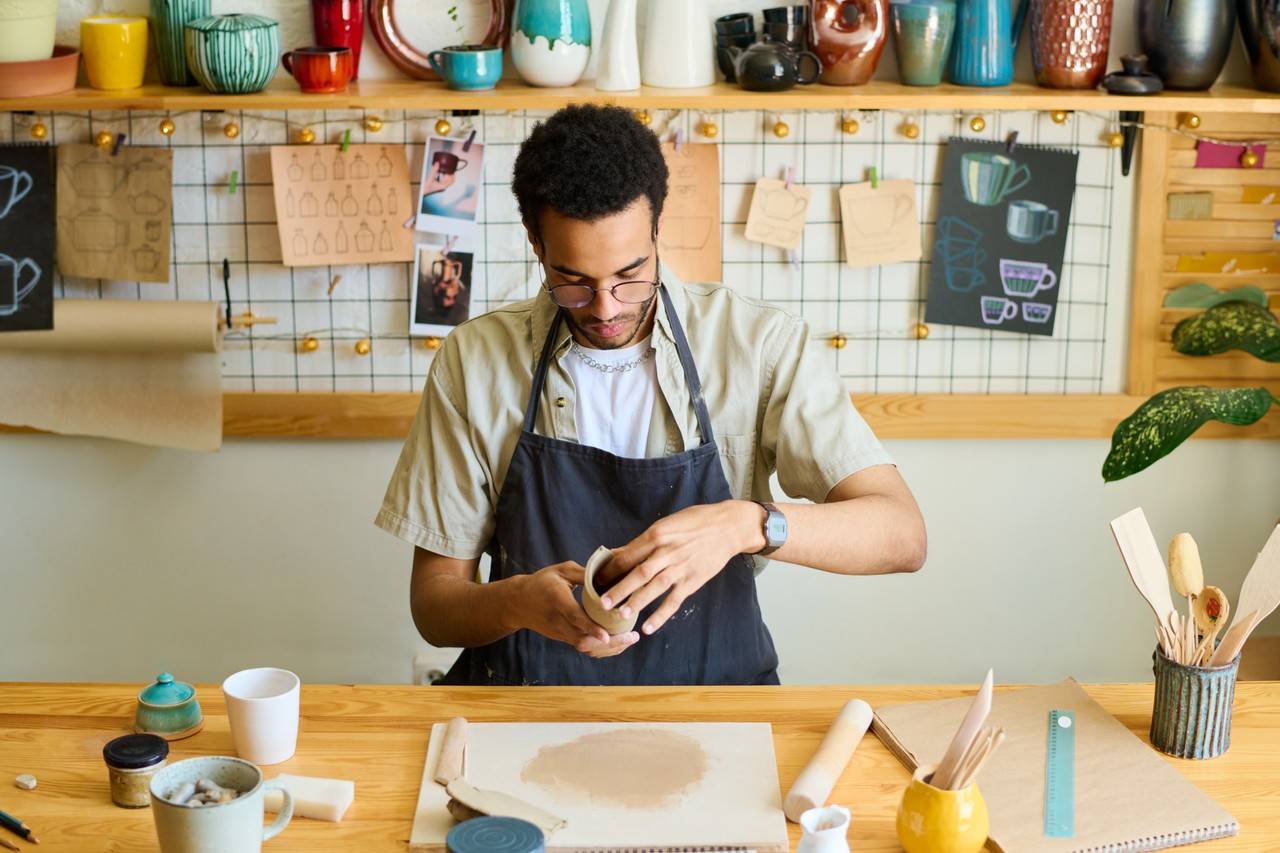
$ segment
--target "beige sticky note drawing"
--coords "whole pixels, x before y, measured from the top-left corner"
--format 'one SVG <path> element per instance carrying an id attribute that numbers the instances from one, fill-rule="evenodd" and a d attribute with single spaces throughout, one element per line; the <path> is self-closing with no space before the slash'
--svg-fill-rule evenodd
<path id="1" fill-rule="evenodd" d="M 415 213 L 404 148 L 396 145 L 350 145 L 344 153 L 339 146 L 275 146 L 271 148 L 272 182 L 284 266 L 317 266 L 401 262 L 413 260 L 413 231 L 403 224 Z"/>
<path id="2" fill-rule="evenodd" d="M 811 194 L 808 188 L 795 184 L 788 188 L 785 182 L 777 179 L 761 178 L 756 182 L 744 235 L 749 240 L 785 249 L 797 249 L 801 241 Z"/>
<path id="3" fill-rule="evenodd" d="M 875 188 L 868 182 L 842 186 L 839 192 L 846 262 L 853 267 L 872 266 L 919 259 L 922 255 L 919 221 L 916 207 L 914 182 L 910 180 L 879 181 Z"/>
<path id="4" fill-rule="evenodd" d="M 1209 192 L 1173 192 L 1167 194 L 1167 218 L 1171 220 L 1203 220 L 1212 218 L 1213 202 L 1213 195 Z"/>
<path id="5" fill-rule="evenodd" d="M 115 155 L 94 145 L 59 145 L 57 156 L 56 224 L 57 265 L 63 276 L 158 282 L 169 282 L 172 211 L 172 150 L 167 148 L 122 146 Z"/>
<path id="6" fill-rule="evenodd" d="M 669 172 L 669 189 L 664 208 L 662 229 L 659 235 L 661 256 L 683 280 L 691 282 L 719 282 L 722 276 L 722 259 L 719 148 L 714 144 L 682 144 L 678 153 L 673 142 L 662 145 Z"/>

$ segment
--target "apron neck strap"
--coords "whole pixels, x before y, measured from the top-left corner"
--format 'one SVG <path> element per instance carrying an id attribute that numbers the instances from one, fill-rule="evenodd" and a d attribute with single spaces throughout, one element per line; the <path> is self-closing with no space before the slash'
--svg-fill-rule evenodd
<path id="1" fill-rule="evenodd" d="M 714 443 L 714 436 L 708 411 L 703 396 L 701 383 L 684 330 L 665 285 L 659 285 L 659 292 L 671 329 L 679 358 L 685 377 L 687 387 L 704 444 Z M 533 376 L 531 392 L 526 408 L 524 431 L 533 432 L 541 396 L 564 311 L 558 310 L 549 330 Z"/>

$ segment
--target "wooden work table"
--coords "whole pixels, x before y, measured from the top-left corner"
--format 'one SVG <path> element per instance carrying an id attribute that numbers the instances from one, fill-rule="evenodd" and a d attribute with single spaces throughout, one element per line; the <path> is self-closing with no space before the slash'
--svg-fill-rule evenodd
<path id="1" fill-rule="evenodd" d="M 758 721 L 772 722 L 781 785 L 785 791 L 812 753 L 843 702 L 858 696 L 876 705 L 961 695 L 973 688 L 928 687 L 600 688 L 527 688 L 523 689 L 304 685 L 298 753 L 289 762 L 266 769 L 268 778 L 280 772 L 355 779 L 356 801 L 340 825 L 298 818 L 263 850 L 272 852 L 349 850 L 373 853 L 406 850 L 424 762 L 430 724 L 460 714 L 474 721 Z M 157 849 L 149 809 L 125 810 L 112 806 L 100 748 L 110 739 L 129 731 L 139 684 L 0 684 L 0 807 L 26 821 L 43 843 L 39 848 L 18 841 L 25 851 L 122 853 Z M 1197 845 L 1196 850 L 1273 851 L 1280 849 L 1280 682 L 1241 683 L 1237 691 L 1231 750 L 1224 757 L 1206 762 L 1167 760 L 1234 814 L 1242 826 L 1238 838 Z M 893 816 L 909 774 L 869 733 L 833 794 L 831 801 L 851 806 L 854 816 L 851 841 L 856 851 L 897 850 Z M 207 719 L 202 733 L 172 744 L 171 760 L 210 754 L 234 754 L 219 687 L 202 684 L 197 691 Z M 1152 685 L 1099 685 L 1087 689 L 1104 707 L 1145 741 L 1150 718 Z M 16 789 L 11 781 L 18 772 L 36 774 L 40 785 L 33 793 Z M 799 836 L 799 827 L 791 826 L 793 845 Z"/>

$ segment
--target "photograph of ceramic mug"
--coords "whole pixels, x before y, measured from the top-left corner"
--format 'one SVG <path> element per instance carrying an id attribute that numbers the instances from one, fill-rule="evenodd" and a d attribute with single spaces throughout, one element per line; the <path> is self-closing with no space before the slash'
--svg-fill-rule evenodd
<path id="1" fill-rule="evenodd" d="M 42 269 L 36 261 L 30 258 L 15 259 L 6 254 L 0 253 L 0 317 L 11 316 L 19 310 L 21 302 L 35 287 L 41 279 Z"/>
<path id="2" fill-rule="evenodd" d="M 266 667 L 240 671 L 227 678 L 222 685 L 231 732 L 237 755 L 258 765 L 272 765 L 288 760 L 295 753 L 299 723 L 300 678 L 288 670 Z"/>
<path id="3" fill-rule="evenodd" d="M 1015 317 L 1018 313 L 1018 304 L 1002 297 L 988 296 L 983 296 L 980 300 L 982 319 L 984 323 L 991 325 L 997 325 Z"/>
<path id="4" fill-rule="evenodd" d="M 290 823 L 294 806 L 290 792 L 278 782 L 264 780 L 261 770 L 248 761 L 231 757 L 212 756 L 189 759 L 173 763 L 154 774 L 150 786 L 151 810 L 161 853 L 259 853 L 264 842 L 276 836 Z M 194 785 L 205 778 L 222 788 L 238 792 L 234 799 L 219 804 L 190 807 L 168 801 L 186 784 Z M 268 789 L 282 791 L 283 805 L 272 823 L 263 827 L 265 793 Z"/>
<path id="5" fill-rule="evenodd" d="M 1018 242 L 1029 244 L 1037 243 L 1045 237 L 1058 233 L 1059 219 L 1058 212 L 1039 202 L 1024 200 L 1012 201 L 1008 207 L 1006 229 L 1009 237 Z"/>
<path id="6" fill-rule="evenodd" d="M 1026 185 L 1032 176 L 1029 168 L 1004 155 L 986 152 L 968 152 L 961 157 L 961 185 L 965 198 L 971 203 L 982 206 L 992 206 L 998 204 L 1011 194 Z"/>
<path id="7" fill-rule="evenodd" d="M 33 185 L 33 179 L 28 172 L 6 165 L 0 165 L 0 219 L 4 218 L 14 206 L 29 193 Z"/>
<path id="8" fill-rule="evenodd" d="M 1001 258 L 999 262 L 999 271 L 1004 292 L 1010 296 L 1027 298 L 1042 290 L 1046 290 L 1055 286 L 1057 281 L 1056 273 L 1045 263 L 1012 260 Z"/>
<path id="9" fill-rule="evenodd" d="M 428 62 L 452 90 L 479 91 L 493 89 L 501 78 L 503 67 L 503 52 L 501 46 L 481 45 L 451 46 L 428 54 Z"/>
<path id="10" fill-rule="evenodd" d="M 299 83 L 302 93 L 332 93 L 345 91 L 354 74 L 354 57 L 349 47 L 305 47 L 285 52 L 281 58 L 282 66 Z"/>
<path id="11" fill-rule="evenodd" d="M 439 174 L 444 175 L 452 175 L 462 171 L 467 167 L 468 161 L 459 157 L 455 154 L 449 151 L 437 151 L 432 156 L 432 163 L 438 167 Z"/>
<path id="12" fill-rule="evenodd" d="M 147 19 L 142 17 L 92 16 L 80 20 L 81 49 L 90 87 L 103 90 L 118 90 L 138 88 L 142 85 L 147 53 Z"/>

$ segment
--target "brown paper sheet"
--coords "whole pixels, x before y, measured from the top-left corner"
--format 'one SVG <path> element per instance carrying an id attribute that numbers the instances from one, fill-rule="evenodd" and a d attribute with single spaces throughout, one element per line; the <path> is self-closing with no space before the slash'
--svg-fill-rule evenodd
<path id="1" fill-rule="evenodd" d="M 158 147 L 121 147 L 115 155 L 94 145 L 63 145 L 58 147 L 56 200 L 57 216 L 57 264 L 62 276 L 162 282 L 169 281 L 172 210 L 172 150 Z"/>
<path id="2" fill-rule="evenodd" d="M 1003 853 L 1060 853 L 1089 850 L 1157 850 L 1197 841 L 1236 835 L 1239 827 L 1235 819 L 1090 698 L 1074 680 L 1055 685 L 996 693 L 987 725 L 1006 729 L 1006 740 L 985 765 L 977 782 L 991 814 L 990 840 Z M 909 769 L 938 762 L 973 699 L 969 698 L 889 706 L 877 708 L 872 730 Z M 1076 718 L 1075 793 L 1075 833 L 1073 838 L 1048 838 L 1042 833 L 1048 715 L 1051 709 L 1073 710 Z"/>
<path id="3" fill-rule="evenodd" d="M 221 337 L 218 331 L 218 304 L 206 302 L 138 302 L 79 300 L 58 300 L 57 327 L 54 331 L 14 333 L 0 339 L 0 423 L 66 434 L 98 436 L 157 446 L 212 451 L 220 446 L 222 434 Z"/>
<path id="4" fill-rule="evenodd" d="M 919 223 L 915 199 L 915 183 L 910 180 L 880 180 L 874 190 L 870 182 L 846 185 L 839 190 L 842 215 L 842 229 L 847 263 L 852 267 L 872 266 L 919 259 L 922 255 Z"/>
<path id="5" fill-rule="evenodd" d="M 413 257 L 413 231 L 404 224 L 414 216 L 405 151 L 400 145 L 350 145 L 345 153 L 337 146 L 276 146 L 271 149 L 273 190 L 284 266 L 350 265 L 412 261 Z"/>
<path id="6" fill-rule="evenodd" d="M 749 240 L 785 249 L 797 249 L 801 241 L 811 192 L 808 188 L 795 184 L 788 188 L 783 180 L 761 178 L 756 182 L 744 235 Z"/>
<path id="7" fill-rule="evenodd" d="M 713 144 L 683 144 L 677 153 L 674 143 L 664 143 L 662 149 L 669 171 L 669 190 L 664 209 L 662 231 L 658 237 L 663 261 L 669 264 L 681 279 L 688 282 L 718 282 L 722 280 L 722 257 L 719 147 Z"/>

